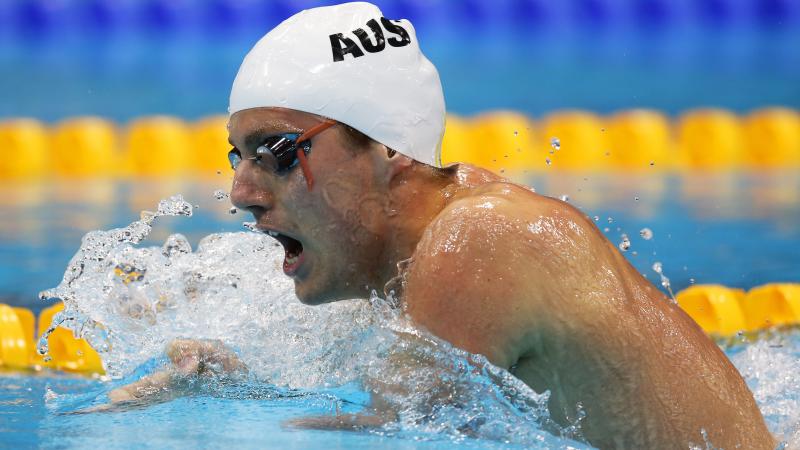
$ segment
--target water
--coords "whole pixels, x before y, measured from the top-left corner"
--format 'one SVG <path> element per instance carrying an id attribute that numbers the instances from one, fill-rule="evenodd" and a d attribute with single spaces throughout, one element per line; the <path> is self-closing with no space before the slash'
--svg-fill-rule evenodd
<path id="1" fill-rule="evenodd" d="M 797 281 L 800 270 L 800 195 L 800 176 L 797 172 L 750 174 L 627 174 L 623 177 L 612 174 L 570 174 L 549 172 L 518 180 L 545 195 L 555 196 L 568 195 L 571 203 L 589 215 L 598 217 L 598 226 L 616 246 L 623 232 L 628 235 L 632 248 L 624 254 L 640 272 L 658 283 L 658 276 L 650 268 L 655 261 L 662 261 L 675 293 L 691 285 L 690 278 L 699 284 L 717 283 L 746 289 L 769 282 Z M 122 182 L 109 180 L 0 183 L 0 301 L 38 311 L 47 305 L 37 300 L 36 293 L 58 283 L 82 236 L 87 230 L 117 228 L 125 225 L 142 210 L 152 208 L 162 198 L 181 191 L 196 206 L 191 220 L 163 217 L 146 242 L 150 245 L 161 245 L 170 233 L 182 233 L 195 246 L 202 237 L 215 232 L 241 230 L 241 222 L 250 219 L 247 214 L 229 215 L 230 201 L 216 201 L 213 195 L 216 190 L 228 191 L 231 182 L 223 176 L 203 181 L 149 180 L 141 182 Z M 647 241 L 639 232 L 646 227 L 654 236 Z M 632 200 L 638 194 L 641 201 Z"/>
<path id="2" fill-rule="evenodd" d="M 550 421 L 546 408 L 547 393 L 538 394 L 504 370 L 494 367 L 479 355 L 469 355 L 413 327 L 395 306 L 393 299 L 378 296 L 317 307 L 304 306 L 293 296 L 293 284 L 279 269 L 284 251 L 276 241 L 260 233 L 225 233 L 208 235 L 193 251 L 184 237 L 172 234 L 161 247 L 136 247 L 157 218 L 164 215 L 191 215 L 191 206 L 178 196 L 161 202 L 157 213 L 143 213 L 144 219 L 119 229 L 88 233 L 57 288 L 42 293 L 42 298 L 63 300 L 66 309 L 53 320 L 89 341 L 100 352 L 111 384 L 87 394 L 62 396 L 53 390 L 46 395 L 46 404 L 53 412 L 69 412 L 108 403 L 107 390 L 165 367 L 164 347 L 175 338 L 217 339 L 234 349 L 250 371 L 233 381 L 201 377 L 190 381 L 192 391 L 204 396 L 285 402 L 288 397 L 311 413 L 359 410 L 369 401 L 364 391 L 376 385 L 393 387 L 381 399 L 398 412 L 398 419 L 377 430 L 379 434 L 421 439 L 460 442 L 472 438 L 499 444 L 566 446 L 575 444 L 568 438 L 580 436 L 579 427 L 562 429 Z"/>
<path id="3" fill-rule="evenodd" d="M 338 403 L 343 412 L 357 411 L 366 398 L 356 390 L 347 387 L 319 389 L 315 392 L 272 389 L 263 385 L 210 388 L 193 395 L 143 408 L 105 414 L 73 415 L 62 413 L 90 403 L 95 396 L 100 396 L 110 388 L 106 383 L 77 377 L 0 374 L 0 414 L 4 419 L 0 426 L 3 444 L 11 448 L 130 448 L 133 442 L 140 448 L 220 448 L 235 445 L 241 448 L 307 448 L 357 449 L 366 448 L 407 449 L 490 448 L 523 448 L 527 447 L 471 438 L 455 439 L 451 436 L 420 433 L 354 433 L 323 431 L 296 431 L 281 425 L 287 420 L 313 414 L 330 413 Z M 800 383 L 796 374 L 800 372 L 800 332 L 793 330 L 751 343 L 734 343 L 726 347 L 726 352 L 745 377 L 772 431 L 797 440 L 800 405 Z M 587 448 L 572 442 L 551 436 L 542 436 L 542 441 L 531 448 Z M 145 365 L 134 377 L 149 370 Z"/>
<path id="4" fill-rule="evenodd" d="M 441 20 L 454 19 L 448 15 L 428 21 L 435 26 L 417 28 L 423 51 L 438 68 L 445 90 L 449 112 L 468 115 L 492 109 L 511 109 L 537 116 L 567 107 L 606 113 L 633 107 L 655 108 L 672 115 L 692 108 L 712 105 L 743 113 L 769 104 L 800 108 L 797 82 L 800 66 L 796 45 L 800 28 L 791 24 L 762 30 L 733 27 L 696 27 L 652 28 L 651 32 L 621 31 L 616 26 L 601 28 L 579 26 L 565 31 L 561 22 L 549 22 L 520 28 L 502 27 L 496 32 L 481 32 L 461 22 L 443 26 Z M 15 68 L 0 73 L 0 117 L 32 116 L 49 122 L 76 115 L 94 114 L 122 121 L 149 114 L 170 114 L 189 119 L 225 112 L 230 86 L 244 55 L 270 25 L 264 23 L 256 28 L 222 27 L 223 34 L 210 33 L 204 26 L 199 34 L 139 33 L 105 33 L 100 40 L 95 34 L 67 33 L 35 34 L 33 40 L 4 35 L 0 27 L 0 65 Z"/>
<path id="5" fill-rule="evenodd" d="M 3 441 L 18 445 L 128 447 L 148 435 L 147 445 L 157 448 L 192 445 L 220 447 L 231 442 L 250 447 L 270 445 L 305 448 L 413 448 L 463 446 L 475 448 L 554 448 L 583 447 L 572 439 L 581 430 L 555 428 L 542 408 L 544 399 L 502 371 L 411 328 L 396 313 L 390 300 L 378 296 L 317 307 L 302 306 L 293 296 L 291 283 L 279 270 L 283 251 L 267 236 L 247 232 L 206 234 L 198 231 L 221 226 L 204 215 L 227 216 L 225 203 L 215 201 L 212 188 L 204 189 L 208 202 L 220 209 L 214 214 L 201 197 L 191 219 L 145 214 L 128 237 L 120 230 L 92 233 L 73 263 L 84 264 L 78 277 L 71 268 L 60 287 L 48 295 L 64 298 L 68 307 L 62 318 L 102 350 L 110 381 L 5 375 L 0 381 L 0 412 L 10 420 L 2 428 Z M 747 267 L 774 250 L 798 242 L 797 229 L 780 225 L 797 223 L 797 209 L 756 182 L 757 194 L 727 194 L 736 199 L 727 210 L 725 197 L 712 197 L 721 209 L 704 207 L 712 195 L 706 190 L 699 197 L 676 196 L 668 189 L 659 193 L 646 183 L 637 185 L 636 192 L 651 191 L 647 202 L 598 207 L 590 202 L 593 188 L 577 192 L 563 187 L 587 184 L 561 176 L 547 183 L 532 180 L 540 192 L 571 192 L 575 205 L 612 219 L 609 224 L 628 233 L 640 255 L 625 254 L 646 274 L 657 261 L 675 284 L 689 284 L 692 277 L 719 279 L 718 267 L 701 259 L 714 257 L 714 246 L 742 246 L 750 241 L 726 241 L 726 233 L 719 233 L 719 219 L 695 219 L 691 226 L 681 223 L 671 201 L 682 197 L 682 211 L 717 211 L 727 224 L 759 231 L 751 250 L 741 250 Z M 155 405 L 104 414 L 76 415 L 68 413 L 107 402 L 107 391 L 165 367 L 164 345 L 174 337 L 221 338 L 238 353 L 251 369 L 249 376 L 229 382 L 197 379 L 190 395 Z M 797 376 L 800 360 L 800 332 L 792 330 L 759 340 L 744 336 L 725 344 L 725 350 L 745 376 L 773 432 L 790 437 L 800 423 L 800 383 Z M 401 420 L 375 433 L 352 433 L 291 430 L 283 424 L 290 419 L 335 411 L 358 412 L 369 402 L 363 383 L 370 378 L 405 387 L 409 394 L 394 400 Z M 400 373 L 391 366 L 392 354 L 409 354 L 426 365 L 411 373 Z M 455 401 L 433 408 L 424 401 L 432 388 Z M 189 214 L 189 204 L 176 199 L 162 208 L 162 213 Z M 788 255 L 773 259 L 773 266 L 794 274 L 796 259 Z M 633 199 L 628 190 L 612 188 L 601 190 L 608 199 Z M 703 236 L 715 238 L 684 241 L 701 227 L 711 229 Z M 750 196 L 779 201 L 772 210 L 769 202 L 741 203 Z M 636 233 L 646 225 L 658 232 L 649 240 Z M 666 214 L 669 220 L 646 218 L 646 210 Z M 752 222 L 756 210 L 768 223 Z M 729 271 L 746 273 L 732 260 Z M 239 227 L 241 215 L 223 229 Z M 186 230 L 185 235 L 165 233 L 166 229 Z M 683 254 L 695 258 L 681 265 Z M 431 380 L 446 380 L 443 388 Z M 657 207 L 648 201 L 663 199 Z"/>

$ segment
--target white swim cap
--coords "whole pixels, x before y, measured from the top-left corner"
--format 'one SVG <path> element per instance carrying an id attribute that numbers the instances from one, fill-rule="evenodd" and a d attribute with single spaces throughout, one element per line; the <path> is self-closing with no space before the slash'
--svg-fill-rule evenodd
<path id="1" fill-rule="evenodd" d="M 232 87 L 229 114 L 254 107 L 283 107 L 324 116 L 346 124 L 388 147 L 420 162 L 441 168 L 441 145 L 445 120 L 444 100 L 438 72 L 429 60 L 421 53 L 413 26 L 408 20 L 387 20 L 375 5 L 363 1 L 305 10 L 287 19 L 260 39 L 244 59 Z"/>

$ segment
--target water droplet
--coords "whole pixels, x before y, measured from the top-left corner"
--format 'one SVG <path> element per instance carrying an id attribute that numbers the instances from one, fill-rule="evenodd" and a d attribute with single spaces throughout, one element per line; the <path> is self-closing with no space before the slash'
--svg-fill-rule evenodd
<path id="1" fill-rule="evenodd" d="M 678 304 L 671 289 L 671 284 L 669 279 L 663 273 L 663 269 L 661 263 L 657 261 L 652 266 L 653 271 L 659 274 L 661 281 L 661 285 L 668 291 L 670 300 L 674 305 Z"/>
<path id="2" fill-rule="evenodd" d="M 653 237 L 653 233 L 651 229 L 647 228 L 642 228 L 639 232 L 641 238 L 645 240 L 649 240 Z"/>
<path id="3" fill-rule="evenodd" d="M 163 255 L 167 257 L 172 257 L 181 254 L 187 254 L 192 252 L 191 246 L 187 238 L 181 234 L 174 234 L 169 236 L 163 245 L 161 250 Z"/>
<path id="4" fill-rule="evenodd" d="M 601 128 L 600 130 L 601 132 L 605 132 L 605 128 Z"/>
<path id="5" fill-rule="evenodd" d="M 654 166 L 655 162 L 654 164 L 654 161 L 652 161 L 648 164 L 651 166 Z"/>
<path id="6" fill-rule="evenodd" d="M 626 234 L 622 234 L 622 239 L 618 246 L 619 247 L 621 251 L 626 252 L 630 248 L 631 244 L 630 240 Z"/>
<path id="7" fill-rule="evenodd" d="M 634 199 L 634 200 L 638 202 L 640 199 L 640 197 L 639 196 L 635 196 Z"/>
<path id="8" fill-rule="evenodd" d="M 564 194 L 559 197 L 561 201 L 568 202 L 570 198 L 569 195 L 565 194 Z"/>
<path id="9" fill-rule="evenodd" d="M 514 136 L 518 136 L 518 134 L 519 134 L 517 130 L 516 130 L 513 132 Z"/>
<path id="10" fill-rule="evenodd" d="M 256 227 L 256 222 L 243 222 L 242 224 L 244 228 L 245 228 L 251 231 L 258 231 L 258 229 Z"/>
<path id="11" fill-rule="evenodd" d="M 229 212 L 229 214 L 233 215 L 237 213 L 237 209 L 235 207 L 231 207 L 233 208 L 230 208 L 228 212 Z"/>
<path id="12" fill-rule="evenodd" d="M 550 142 L 550 144 L 553 150 L 558 151 L 556 150 L 560 150 L 561 142 L 560 144 L 560 139 L 556 137 L 551 137 Z"/>
<path id="13" fill-rule="evenodd" d="M 608 232 L 611 230 L 607 227 L 606 227 L 602 230 L 607 233 Z"/>
<path id="14" fill-rule="evenodd" d="M 221 175 L 223 173 L 219 170 L 217 170 L 216 173 L 217 175 Z"/>
<path id="15" fill-rule="evenodd" d="M 689 278 L 689 283 L 692 285 L 694 285 L 696 281 L 694 278 Z"/>
<path id="16" fill-rule="evenodd" d="M 600 217 L 596 215 L 592 218 L 596 221 L 599 221 L 600 219 Z"/>
<path id="17" fill-rule="evenodd" d="M 228 193 L 221 189 L 219 189 L 214 191 L 213 196 L 217 201 L 223 201 L 224 199 L 229 198 L 229 193 Z"/>
<path id="18" fill-rule="evenodd" d="M 551 165 L 551 160 L 548 158 L 547 157 L 545 161 L 548 166 Z"/>
<path id="19" fill-rule="evenodd" d="M 610 151 L 606 151 L 605 154 L 605 156 L 610 156 L 611 152 L 610 154 Z"/>
<path id="20" fill-rule="evenodd" d="M 48 363 L 52 361 L 52 357 L 48 355 L 44 357 L 43 360 L 46 363 Z"/>
<path id="21" fill-rule="evenodd" d="M 175 195 L 159 202 L 156 216 L 183 216 L 192 217 L 192 205 L 184 200 L 181 195 Z"/>
<path id="22" fill-rule="evenodd" d="M 37 350 L 38 354 L 43 356 L 48 354 L 49 349 L 49 345 L 48 341 L 49 335 L 53 332 L 54 328 L 49 328 L 45 332 L 39 339 L 37 345 Z"/>
<path id="23" fill-rule="evenodd" d="M 613 219 L 612 217 L 608 217 L 607 219 L 608 223 L 613 223 Z"/>

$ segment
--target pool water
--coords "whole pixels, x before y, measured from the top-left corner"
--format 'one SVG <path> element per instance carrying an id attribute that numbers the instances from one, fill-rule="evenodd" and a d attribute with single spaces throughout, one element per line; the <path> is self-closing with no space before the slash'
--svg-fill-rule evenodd
<path id="1" fill-rule="evenodd" d="M 233 446 L 241 448 L 322 448 L 341 449 L 368 448 L 404 449 L 429 448 L 589 448 L 577 442 L 542 433 L 539 445 L 517 445 L 456 435 L 419 432 L 349 432 L 293 430 L 282 425 L 286 420 L 309 415 L 330 413 L 338 399 L 351 399 L 352 403 L 343 403 L 341 410 L 345 412 L 358 410 L 366 397 L 352 389 L 343 388 L 308 392 L 289 392 L 268 386 L 250 386 L 238 389 L 219 389 L 143 408 L 113 413 L 73 415 L 63 413 L 89 403 L 91 398 L 109 389 L 107 383 L 76 377 L 8 373 L 0 375 L 0 415 L 3 419 L 0 431 L 4 448 L 109 448 L 219 448 Z M 742 343 L 726 348 L 726 352 L 745 377 L 772 431 L 786 435 L 799 432 L 800 415 L 800 332 L 794 330 L 752 343 Z M 512 442 L 518 439 L 518 435 L 512 434 L 507 437 Z"/>
<path id="2" fill-rule="evenodd" d="M 531 391 L 506 373 L 426 335 L 405 339 L 409 326 L 379 297 L 316 307 L 301 306 L 293 297 L 291 283 L 278 269 L 279 252 L 270 238 L 241 230 L 241 223 L 252 218 L 232 213 L 226 199 L 217 202 L 212 193 L 229 182 L 222 179 L 202 182 L 117 184 L 95 181 L 85 184 L 4 186 L 7 205 L 1 210 L 14 221 L 3 221 L 2 246 L 11 250 L 2 260 L 0 292 L 17 291 L 18 304 L 42 307 L 50 303 L 35 299 L 35 292 L 58 285 L 82 235 L 89 230 L 125 226 L 170 194 L 182 192 L 188 203 L 175 200 L 162 209 L 179 217 L 159 217 L 150 227 L 133 226 L 149 236 L 136 246 L 136 239 L 116 240 L 120 232 L 99 232 L 84 240 L 82 252 L 71 263 L 85 262 L 79 277 L 68 276 L 50 296 L 64 299 L 75 320 L 66 325 L 79 329 L 99 347 L 110 344 L 103 356 L 110 379 L 92 379 L 48 373 L 4 373 L 0 379 L 0 442 L 11 447 L 185 447 L 191 445 L 212 448 L 227 446 L 298 448 L 581 448 L 579 423 L 564 429 L 554 426 L 543 411 L 546 394 Z M 800 176 L 793 173 L 658 175 L 543 174 L 523 180 L 543 194 L 565 198 L 585 211 L 615 244 L 626 234 L 632 244 L 625 254 L 642 273 L 655 280 L 652 264 L 659 261 L 675 292 L 694 283 L 714 282 L 747 288 L 772 281 L 797 281 L 800 270 L 800 200 L 797 195 Z M 250 377 L 233 381 L 195 380 L 188 396 L 150 406 L 105 413 L 73 414 L 81 409 L 105 403 L 108 390 L 165 367 L 164 345 L 176 337 L 220 338 L 237 351 L 251 369 Z M 721 344 L 747 380 L 772 432 L 788 439 L 798 432 L 800 413 L 800 330 L 788 329 L 761 336 L 740 336 Z M 397 402 L 402 411 L 400 422 L 375 432 L 300 431 L 284 426 L 287 420 L 310 415 L 360 411 L 369 400 L 360 382 L 364 377 L 388 377 L 385 381 L 406 386 L 411 395 Z M 398 348 L 432 360 L 434 364 L 408 376 L 395 375 L 381 363 Z M 444 380 L 459 401 L 421 411 L 433 378 Z M 112 273 L 119 264 L 131 264 L 147 276 L 142 283 L 122 284 Z M 645 227 L 654 233 L 649 240 L 639 234 Z M 154 307 L 167 298 L 164 308 Z"/>
<path id="3" fill-rule="evenodd" d="M 796 282 L 800 277 L 800 173 L 790 170 L 759 173 L 701 173 L 670 174 L 646 172 L 620 175 L 615 174 L 546 172 L 530 176 L 522 174 L 516 180 L 534 187 L 540 193 L 556 197 L 566 196 L 589 216 L 598 218 L 597 225 L 612 242 L 619 243 L 624 232 L 633 243 L 626 255 L 639 271 L 654 280 L 651 265 L 660 260 L 676 292 L 695 283 L 715 283 L 746 289 L 769 282 Z M 171 233 L 183 233 L 193 244 L 209 233 L 242 230 L 241 223 L 252 219 L 244 213 L 229 214 L 231 206 L 227 197 L 218 202 L 213 195 L 216 190 L 229 191 L 231 178 L 222 175 L 212 180 L 145 180 L 137 182 L 102 180 L 0 183 L 0 301 L 38 311 L 47 305 L 37 299 L 38 292 L 58 284 L 83 235 L 90 230 L 119 227 L 138 217 L 139 211 L 154 208 L 160 199 L 179 193 L 198 207 L 190 220 L 165 218 L 152 232 L 147 243 L 160 244 Z M 655 235 L 649 240 L 640 239 L 639 232 L 647 226 Z"/>
<path id="4" fill-rule="evenodd" d="M 93 265 L 88 277 L 61 291 L 79 322 L 98 344 L 114 344 L 104 357 L 110 377 L 102 380 L 49 372 L 0 372 L 0 448 L 221 448 L 586 448 L 574 439 L 580 430 L 554 428 L 540 410 L 543 399 L 497 370 L 467 361 L 464 355 L 429 337 L 412 345 L 394 336 L 405 324 L 385 310 L 385 298 L 306 309 L 292 297 L 290 284 L 269 262 L 276 258 L 266 240 L 239 231 L 249 218 L 212 194 L 231 185 L 227 175 L 211 180 L 88 180 L 0 181 L 0 302 L 39 311 L 53 302 L 38 300 L 38 292 L 58 285 L 85 233 L 125 226 L 169 196 L 180 192 L 193 206 L 193 217 L 160 217 L 141 245 L 115 244 L 112 260 L 148 269 L 144 284 L 121 285 L 107 266 Z M 566 108 L 581 108 L 604 114 L 631 108 L 653 108 L 673 116 L 692 108 L 711 106 L 742 113 L 771 104 L 800 108 L 799 10 L 788 2 L 729 1 L 683 2 L 575 1 L 424 2 L 416 1 L 379 1 L 388 17 L 412 17 L 424 50 L 440 71 L 450 112 L 466 115 L 506 108 L 537 116 Z M 0 118 L 30 116 L 49 123 L 80 115 L 96 115 L 121 122 L 149 114 L 171 114 L 188 120 L 222 112 L 240 60 L 264 31 L 301 6 L 320 2 L 133 1 L 78 1 L 0 1 L 0 66 L 14 69 L 0 72 Z M 542 173 L 517 179 L 547 195 L 564 198 L 583 209 L 614 244 L 631 243 L 624 256 L 650 280 L 661 280 L 652 267 L 659 262 L 675 293 L 693 284 L 714 283 L 747 289 L 769 282 L 800 282 L 800 175 L 796 171 L 753 173 Z M 108 413 L 73 414 L 76 410 L 103 403 L 108 390 L 164 367 L 164 343 L 179 336 L 224 338 L 253 368 L 252 377 L 232 383 L 200 382 L 191 395 L 146 407 Z M 759 337 L 741 336 L 721 344 L 749 383 L 772 431 L 800 443 L 800 332 L 794 328 Z M 334 411 L 358 411 L 368 400 L 358 379 L 381 370 L 381 354 L 403 345 L 435 359 L 434 367 L 397 382 L 413 388 L 402 422 L 380 431 L 356 433 L 293 430 L 284 426 L 285 420 Z M 415 406 L 431 373 L 444 376 L 460 394 L 458 407 L 443 407 L 418 416 Z M 173 233 L 172 248 L 192 247 L 193 252 L 162 256 L 163 244 Z M 139 4 L 156 12 L 153 23 L 136 24 Z M 259 3 L 279 6 L 267 16 L 251 11 Z M 99 7 L 99 25 L 80 14 Z M 257 278 L 241 268 L 260 267 Z M 175 300 L 151 311 L 164 298 Z M 108 333 L 91 325 L 102 322 Z"/>

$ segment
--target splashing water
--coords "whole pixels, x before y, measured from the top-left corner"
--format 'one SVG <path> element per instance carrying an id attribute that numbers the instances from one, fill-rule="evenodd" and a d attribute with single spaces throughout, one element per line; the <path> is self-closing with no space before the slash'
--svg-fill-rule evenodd
<path id="1" fill-rule="evenodd" d="M 778 438 L 788 443 L 784 448 L 791 449 L 800 448 L 800 376 L 796 375 L 800 372 L 800 329 L 782 333 L 768 333 L 756 342 L 745 345 L 738 345 L 727 351 L 731 356 L 731 360 L 746 380 L 771 432 Z"/>
<path id="2" fill-rule="evenodd" d="M 399 386 L 404 395 L 388 395 L 386 399 L 398 412 L 398 420 L 379 432 L 454 439 L 477 438 L 541 448 L 582 448 L 586 446 L 571 439 L 580 437 L 580 421 L 563 430 L 550 420 L 546 407 L 549 393 L 538 394 L 520 380 L 477 355 L 470 355 L 412 326 L 391 297 L 384 299 L 373 292 L 369 299 L 345 301 L 319 306 L 305 306 L 295 298 L 291 279 L 283 275 L 281 267 L 284 251 L 278 243 L 264 234 L 247 232 L 212 234 L 201 240 L 195 251 L 185 237 L 175 233 L 160 247 L 139 248 L 135 245 L 148 235 L 155 219 L 167 215 L 191 216 L 192 207 L 178 195 L 160 203 L 157 213 L 144 212 L 141 220 L 121 229 L 87 233 L 59 286 L 39 295 L 44 299 L 61 299 L 65 310 L 55 316 L 51 330 L 59 325 L 84 338 L 100 353 L 108 376 L 113 379 L 143 375 L 142 368 L 152 371 L 163 369 L 165 346 L 175 338 L 218 339 L 234 350 L 250 370 L 247 392 L 260 392 L 268 385 L 266 399 L 275 395 L 275 387 L 316 391 L 350 384 Z M 403 370 L 396 361 L 414 361 L 413 370 Z M 46 354 L 47 332 L 39 348 Z"/>
<path id="3" fill-rule="evenodd" d="M 631 244 L 630 240 L 627 235 L 623 233 L 621 237 L 621 241 L 618 245 L 619 249 L 624 252 L 627 252 L 630 248 Z"/>
<path id="4" fill-rule="evenodd" d="M 213 196 L 217 201 L 222 201 L 230 197 L 229 193 L 221 189 L 219 189 L 214 191 Z"/>
<path id="5" fill-rule="evenodd" d="M 92 284 L 97 273 L 110 266 L 124 274 L 122 279 L 127 280 L 138 278 L 140 272 L 135 272 L 135 266 L 115 264 L 109 256 L 116 248 L 141 242 L 150 232 L 156 218 L 164 216 L 192 216 L 193 207 L 179 195 L 160 201 L 156 212 L 142 211 L 140 219 L 123 228 L 91 232 L 84 236 L 81 247 L 69 263 L 61 283 L 55 288 L 39 294 L 40 299 L 59 299 L 65 302 L 65 306 L 75 304 L 77 293 Z M 44 356 L 48 351 L 47 341 L 50 334 L 59 326 L 73 330 L 76 336 L 83 337 L 98 351 L 103 351 L 108 348 L 102 326 L 89 317 L 84 316 L 79 310 L 64 307 L 64 311 L 56 314 L 50 327 L 42 335 L 37 346 L 37 351 Z"/>
<path id="6" fill-rule="evenodd" d="M 661 286 L 668 290 L 670 300 L 673 304 L 677 304 L 677 301 L 671 288 L 671 284 L 669 278 L 664 275 L 663 270 L 662 263 L 657 261 L 652 264 L 652 270 L 657 273 L 660 277 Z"/>
<path id="7" fill-rule="evenodd" d="M 550 152 L 551 154 L 555 152 L 556 151 L 560 150 L 561 146 L 560 138 L 556 137 L 551 137 L 550 141 L 550 145 L 552 149 Z"/>

